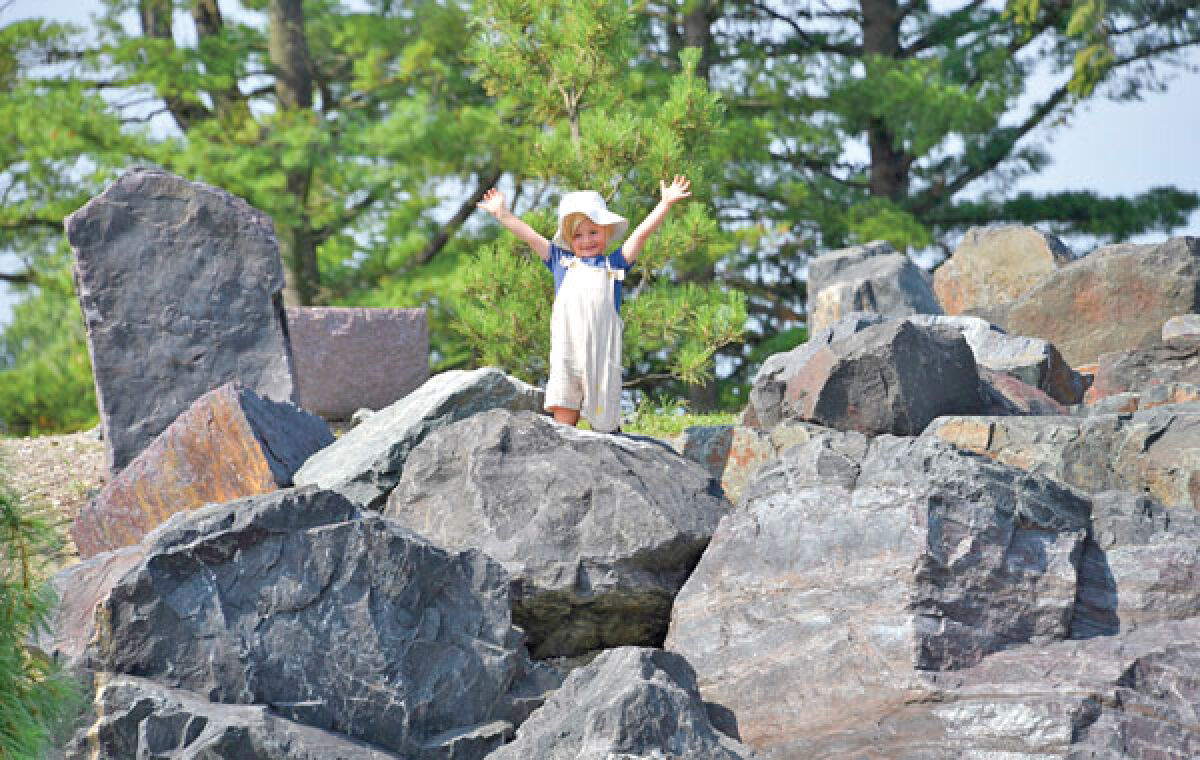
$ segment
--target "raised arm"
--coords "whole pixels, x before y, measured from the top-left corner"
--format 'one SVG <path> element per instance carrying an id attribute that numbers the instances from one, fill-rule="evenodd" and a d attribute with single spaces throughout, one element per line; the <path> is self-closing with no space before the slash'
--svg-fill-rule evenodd
<path id="1" fill-rule="evenodd" d="M 685 176 L 676 175 L 669 186 L 665 181 L 660 181 L 661 199 L 655 207 L 630 235 L 622 247 L 623 255 L 627 263 L 632 266 L 650 236 L 662 223 L 671 207 L 676 203 L 690 196 L 690 182 Z"/>
<path id="2" fill-rule="evenodd" d="M 484 195 L 482 200 L 475 205 L 491 214 L 507 229 L 519 239 L 527 244 L 544 261 L 549 258 L 550 244 L 548 240 L 522 220 L 514 215 L 507 209 L 503 193 L 495 188 L 490 188 Z"/>

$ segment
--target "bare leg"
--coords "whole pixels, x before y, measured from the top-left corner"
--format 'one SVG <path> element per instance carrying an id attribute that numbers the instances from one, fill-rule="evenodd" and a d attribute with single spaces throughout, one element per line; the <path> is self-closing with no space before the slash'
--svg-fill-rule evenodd
<path id="1" fill-rule="evenodd" d="M 551 411 L 554 418 L 557 422 L 574 427 L 577 423 L 580 415 L 579 410 L 572 409 L 561 407 L 552 407 Z"/>

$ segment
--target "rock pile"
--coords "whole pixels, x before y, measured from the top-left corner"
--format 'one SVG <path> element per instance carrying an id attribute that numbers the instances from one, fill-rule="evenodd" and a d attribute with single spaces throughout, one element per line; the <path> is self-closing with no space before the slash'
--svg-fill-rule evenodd
<path id="1" fill-rule="evenodd" d="M 125 540 L 60 573 L 57 624 L 35 643 L 79 675 L 96 697 L 62 757 L 412 758 L 422 760 L 901 757 L 1109 758 L 1193 757 L 1200 753 L 1200 516 L 1200 403 L 1171 403 L 1197 384 L 1193 351 L 1200 242 L 1184 237 L 1157 246 L 1119 247 L 1071 262 L 1046 235 L 1014 229 L 969 234 L 957 263 L 932 280 L 884 244 L 837 252 L 812 267 L 813 310 L 828 321 L 805 346 L 764 362 L 739 425 L 689 430 L 674 450 L 662 441 L 563 428 L 542 415 L 540 392 L 494 368 L 439 374 L 335 440 L 296 407 L 229 386 L 214 395 L 233 424 L 214 426 L 210 443 L 196 444 L 185 403 L 141 447 L 157 464 L 126 468 L 121 499 L 203 476 L 176 465 L 190 456 L 259 474 L 250 492 L 214 491 L 209 503 L 147 509 L 157 520 L 114 510 L 103 520 L 134 524 Z M 1127 289 L 1145 321 L 1104 332 L 1103 341 L 1036 329 L 1035 300 L 1057 306 L 1055 323 L 1093 330 L 1107 288 Z M 994 289 L 973 278 L 972 260 L 1000 268 L 1011 255 L 1029 264 Z M 945 311 L 1007 315 L 1007 331 L 977 317 L 945 317 L 934 292 L 955 294 Z M 1093 389 L 1070 363 L 1099 358 Z M 1110 409 L 1135 395 L 1136 414 Z M 106 199 L 76 222 L 109 212 Z M 95 224 L 91 236 L 123 228 Z M 144 176 L 146 192 L 165 181 Z"/>

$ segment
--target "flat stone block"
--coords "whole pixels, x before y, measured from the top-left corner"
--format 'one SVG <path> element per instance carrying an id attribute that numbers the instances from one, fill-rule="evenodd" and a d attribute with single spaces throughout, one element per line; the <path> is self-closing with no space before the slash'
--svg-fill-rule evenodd
<path id="1" fill-rule="evenodd" d="M 298 403 L 306 409 L 326 419 L 347 420 L 359 409 L 379 410 L 404 397 L 427 380 L 430 374 L 427 314 L 423 308 L 406 309 L 303 307 L 286 309 L 296 375 Z"/>
<path id="2" fill-rule="evenodd" d="M 135 543 L 174 513 L 267 492 L 291 484 L 292 475 L 309 456 L 335 440 L 324 422 L 292 404 L 266 401 L 246 389 L 229 383 L 201 397 L 82 509 L 70 531 L 82 558 Z"/>

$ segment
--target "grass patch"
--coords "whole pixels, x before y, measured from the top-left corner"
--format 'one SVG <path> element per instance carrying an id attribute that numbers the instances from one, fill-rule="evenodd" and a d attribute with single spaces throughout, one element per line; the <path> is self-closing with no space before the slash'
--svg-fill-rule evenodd
<path id="1" fill-rule="evenodd" d="M 644 399 L 638 405 L 631 417 L 622 422 L 622 432 L 662 438 L 670 438 L 680 435 L 685 429 L 696 426 L 736 425 L 738 415 L 731 412 L 701 413 L 689 413 L 686 408 L 686 402 L 679 400 L 654 400 Z"/>

